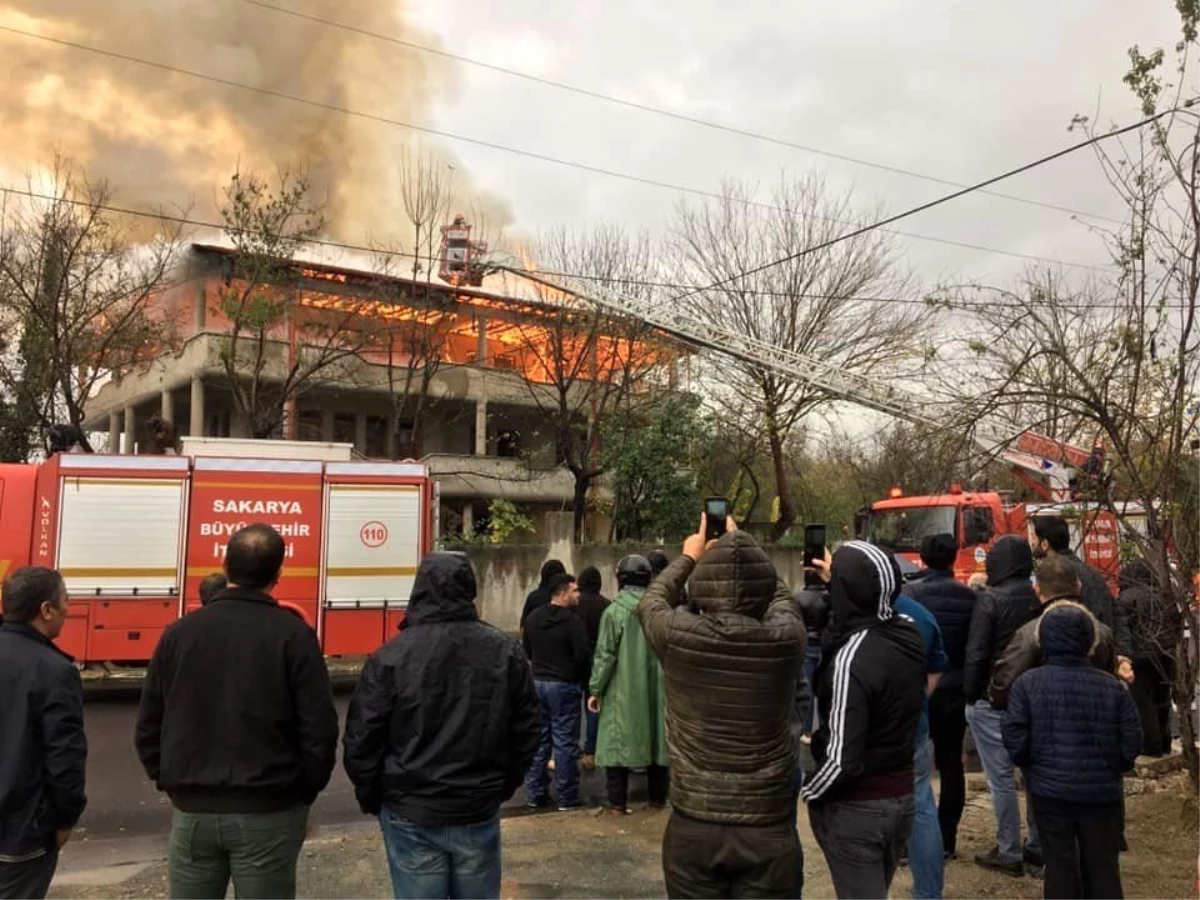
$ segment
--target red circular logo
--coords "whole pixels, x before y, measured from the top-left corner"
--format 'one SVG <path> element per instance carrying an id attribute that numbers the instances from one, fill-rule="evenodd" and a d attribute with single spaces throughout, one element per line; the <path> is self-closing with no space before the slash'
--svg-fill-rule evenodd
<path id="1" fill-rule="evenodd" d="M 388 529 L 384 523 L 377 521 L 369 521 L 363 525 L 360 531 L 360 539 L 365 546 L 369 548 L 376 548 L 381 547 L 388 541 Z"/>

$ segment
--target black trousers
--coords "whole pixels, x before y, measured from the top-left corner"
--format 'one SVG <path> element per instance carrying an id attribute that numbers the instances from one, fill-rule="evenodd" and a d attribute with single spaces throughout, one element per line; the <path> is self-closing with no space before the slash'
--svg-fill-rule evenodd
<path id="1" fill-rule="evenodd" d="M 790 898 L 799 896 L 798 888 L 802 885 L 803 859 L 794 821 L 786 820 L 774 824 L 758 826 L 742 826 L 702 822 L 673 811 L 664 834 L 662 857 L 667 897 L 672 898 Z"/>
<path id="2" fill-rule="evenodd" d="M 1120 870 L 1121 803 L 1083 804 L 1031 796 L 1030 800 L 1039 834 L 1045 864 L 1044 897 L 1048 899 L 1069 898 L 1123 898 Z"/>
<path id="3" fill-rule="evenodd" d="M 966 724 L 964 695 L 960 689 L 936 690 L 930 697 L 928 709 L 931 739 L 933 743 L 935 765 L 940 777 L 940 794 L 938 802 L 938 815 L 944 850 L 951 853 L 956 852 L 958 826 L 962 816 L 965 802 L 965 777 L 963 759 Z"/>
<path id="4" fill-rule="evenodd" d="M 606 767 L 606 782 L 608 802 L 611 808 L 624 809 L 628 807 L 628 789 L 631 769 L 623 767 Z M 648 790 L 648 802 L 654 805 L 662 806 L 667 803 L 669 790 L 669 768 L 662 766 L 652 765 L 647 768 Z"/>
<path id="5" fill-rule="evenodd" d="M 54 851 L 27 861 L 12 863 L 0 863 L 0 899 L 19 898 L 45 898 L 57 867 L 58 853 Z"/>
<path id="6" fill-rule="evenodd" d="M 1130 690 L 1137 707 L 1143 734 L 1143 753 L 1156 756 L 1168 754 L 1171 749 L 1170 715 L 1171 707 L 1171 686 L 1174 679 L 1175 661 L 1169 657 L 1157 657 L 1150 659 L 1135 661 L 1133 665 L 1135 678 Z"/>

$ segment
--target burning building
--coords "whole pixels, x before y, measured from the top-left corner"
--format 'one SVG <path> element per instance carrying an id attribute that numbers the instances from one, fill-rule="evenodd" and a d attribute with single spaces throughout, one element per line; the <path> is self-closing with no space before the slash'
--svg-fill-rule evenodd
<path id="1" fill-rule="evenodd" d="M 465 277 L 444 259 L 439 274 L 403 277 L 375 272 L 370 265 L 336 265 L 313 252 L 273 272 L 273 285 L 250 286 L 238 252 L 226 246 L 192 243 L 181 276 L 153 299 L 173 330 L 152 362 L 105 384 L 88 403 L 86 428 L 109 433 L 109 448 L 137 452 L 146 423 L 156 416 L 171 423 L 179 436 L 258 437 L 348 443 L 363 457 L 423 459 L 440 485 L 444 530 L 469 532 L 495 497 L 512 500 L 539 522 L 541 512 L 571 508 L 576 480 L 562 465 L 556 435 L 563 415 L 583 419 L 598 413 L 600 391 L 637 372 L 636 391 L 686 378 L 682 348 L 638 323 L 602 318 L 579 298 L 508 269 L 482 277 Z M 265 330 L 247 329 L 241 312 L 250 295 L 273 297 L 288 310 Z"/>

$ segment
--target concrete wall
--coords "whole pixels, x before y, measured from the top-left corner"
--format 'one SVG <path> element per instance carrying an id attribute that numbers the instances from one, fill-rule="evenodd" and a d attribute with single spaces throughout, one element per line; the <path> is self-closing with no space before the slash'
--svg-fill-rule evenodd
<path id="1" fill-rule="evenodd" d="M 550 558 L 560 559 L 571 573 L 575 574 L 588 565 L 595 565 L 603 575 L 603 594 L 611 598 L 617 591 L 615 576 L 616 562 L 631 550 L 609 546 L 581 546 L 559 541 L 551 544 L 473 548 L 466 551 L 474 566 L 479 584 L 479 605 L 482 618 L 503 630 L 516 633 L 526 594 L 537 585 L 541 565 Z M 801 549 L 766 548 L 779 574 L 794 589 L 803 584 L 803 554 Z M 663 549 L 667 556 L 673 560 L 680 552 L 678 547 Z"/>

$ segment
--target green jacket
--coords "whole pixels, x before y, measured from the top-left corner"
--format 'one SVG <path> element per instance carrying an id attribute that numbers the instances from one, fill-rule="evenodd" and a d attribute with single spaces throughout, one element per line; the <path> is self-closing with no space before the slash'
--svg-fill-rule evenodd
<path id="1" fill-rule="evenodd" d="M 603 613 L 593 664 L 589 693 L 602 699 L 595 763 L 602 767 L 640 768 L 653 764 L 664 766 L 669 764 L 664 723 L 664 692 L 661 666 L 646 639 L 637 617 L 638 606 L 645 588 L 625 588 Z"/>

